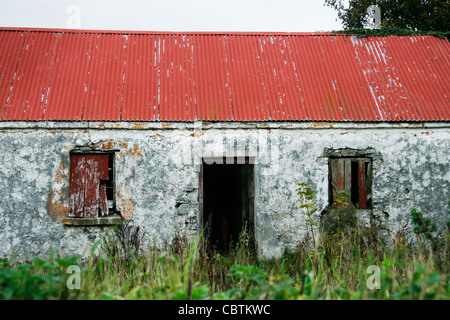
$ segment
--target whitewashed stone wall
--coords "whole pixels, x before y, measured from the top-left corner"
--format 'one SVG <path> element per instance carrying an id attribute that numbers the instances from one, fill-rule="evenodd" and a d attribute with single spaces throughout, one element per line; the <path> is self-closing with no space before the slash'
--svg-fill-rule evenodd
<path id="1" fill-rule="evenodd" d="M 376 219 L 384 224 L 380 234 L 389 241 L 409 218 L 410 208 L 415 206 L 442 224 L 445 218 L 450 184 L 449 160 L 450 156 L 450 125 L 446 123 L 411 124 L 297 123 L 200 123 L 139 123 L 37 122 L 0 122 L 0 258 L 6 258 L 14 254 L 21 259 L 48 255 L 52 247 L 61 255 L 86 255 L 92 243 L 107 231 L 108 227 L 76 227 L 63 225 L 62 218 L 68 215 L 70 170 L 69 152 L 77 147 L 92 146 L 102 150 L 115 150 L 115 172 L 117 205 L 123 216 L 140 226 L 145 235 L 146 245 L 168 249 L 175 235 L 183 233 L 194 235 L 200 232 L 198 196 L 200 158 L 208 156 L 255 156 L 255 236 L 260 257 L 276 257 L 287 251 L 295 249 L 306 235 L 305 217 L 299 214 L 296 191 L 298 181 L 312 183 L 316 192 L 315 201 L 319 209 L 317 216 L 328 206 L 328 159 L 325 152 L 327 148 L 374 149 L 378 155 L 373 161 L 373 216 L 360 218 L 368 225 Z"/>

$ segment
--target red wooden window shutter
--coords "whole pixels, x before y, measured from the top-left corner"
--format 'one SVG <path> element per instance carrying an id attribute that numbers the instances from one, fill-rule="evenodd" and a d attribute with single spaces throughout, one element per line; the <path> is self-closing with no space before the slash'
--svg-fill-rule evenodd
<path id="1" fill-rule="evenodd" d="M 358 176 L 359 196 L 359 201 L 360 209 L 367 209 L 367 201 L 366 180 L 366 173 L 365 166 L 366 168 L 365 160 L 359 160 L 358 163 Z"/>
<path id="2" fill-rule="evenodd" d="M 331 177 L 331 184 L 332 200 L 334 204 L 336 198 L 335 194 L 339 191 L 345 191 L 350 195 L 347 208 L 354 208 L 359 202 L 359 209 L 368 209 L 367 192 L 368 176 L 367 176 L 369 169 L 366 172 L 367 159 L 343 158 L 332 159 L 330 163 Z M 334 210 L 337 207 L 333 206 Z"/>
<path id="3" fill-rule="evenodd" d="M 331 162 L 331 176 L 332 196 L 333 204 L 336 198 L 336 193 L 340 191 L 345 191 L 351 194 L 352 179 L 351 178 L 351 159 L 333 159 Z M 347 207 L 352 207 L 351 201 L 347 201 L 350 205 Z"/>
<path id="4" fill-rule="evenodd" d="M 76 217 L 98 217 L 99 211 L 102 216 L 108 214 L 108 205 L 106 193 L 106 184 L 101 184 L 101 180 L 108 180 L 109 176 L 109 154 L 72 154 L 71 159 L 70 197 L 69 212 L 69 216 Z"/>

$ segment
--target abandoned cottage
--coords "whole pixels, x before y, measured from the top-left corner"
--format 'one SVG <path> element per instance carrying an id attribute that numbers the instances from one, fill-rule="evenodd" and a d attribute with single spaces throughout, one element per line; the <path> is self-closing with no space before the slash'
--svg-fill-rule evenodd
<path id="1" fill-rule="evenodd" d="M 48 255 L 52 247 L 61 255 L 80 255 L 112 225 L 128 218 L 143 231 L 147 245 L 167 248 L 177 234 L 198 235 L 208 221 L 210 225 L 209 242 L 223 247 L 244 228 L 253 234 L 252 240 L 261 257 L 276 257 L 297 247 L 307 233 L 305 217 L 299 213 L 297 182 L 307 182 L 313 186 L 318 220 L 331 207 L 336 191 L 346 190 L 361 227 L 379 224 L 379 235 L 388 240 L 408 224 L 410 209 L 414 206 L 441 223 L 445 220 L 450 183 L 449 161 L 450 151 L 450 45 L 448 40 L 426 35 L 375 37 L 322 33 L 173 33 L 0 28 L 0 258 L 7 258 L 13 254 L 24 259 Z"/>

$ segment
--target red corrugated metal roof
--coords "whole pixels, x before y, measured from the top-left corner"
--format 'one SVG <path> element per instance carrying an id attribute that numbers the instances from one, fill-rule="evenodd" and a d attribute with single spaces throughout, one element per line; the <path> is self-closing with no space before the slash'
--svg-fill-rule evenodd
<path id="1" fill-rule="evenodd" d="M 295 120 L 306 121 L 450 121 L 449 89 L 450 43 L 445 39 L 421 35 L 360 38 L 348 35 L 321 33 L 206 33 L 184 32 L 177 33 L 0 28 L 0 120 L 9 120 L 190 121 L 196 120 L 239 121 Z"/>

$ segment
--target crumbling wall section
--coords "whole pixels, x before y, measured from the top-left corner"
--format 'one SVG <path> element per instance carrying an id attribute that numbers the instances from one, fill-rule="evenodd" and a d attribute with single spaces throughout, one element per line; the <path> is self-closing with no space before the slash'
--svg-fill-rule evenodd
<path id="1" fill-rule="evenodd" d="M 68 215 L 70 170 L 70 152 L 75 148 L 88 147 L 106 151 L 115 150 L 115 171 L 117 206 L 123 217 L 140 226 L 147 247 L 169 248 L 174 237 L 181 234 L 196 235 L 201 231 L 198 196 L 201 157 L 251 156 L 255 163 L 255 237 L 259 254 L 264 257 L 276 257 L 297 247 L 305 237 L 307 230 L 304 216 L 299 214 L 296 190 L 298 181 L 312 183 L 316 193 L 314 199 L 319 209 L 316 218 L 329 206 L 329 185 L 327 149 L 372 149 L 378 154 L 373 160 L 373 210 L 359 218 L 368 226 L 376 221 L 383 225 L 380 234 L 390 241 L 408 220 L 411 207 L 415 206 L 440 223 L 444 221 L 449 194 L 450 174 L 449 167 L 450 131 L 448 125 L 417 125 L 319 124 L 266 123 L 262 124 L 211 123 L 138 124 L 122 123 L 77 124 L 1 123 L 0 136 L 0 241 L 0 257 L 5 258 L 14 254 L 24 259 L 48 255 L 53 247 L 61 256 L 88 253 L 90 246 L 109 229 L 101 226 L 77 227 L 64 225 L 61 220 Z"/>

